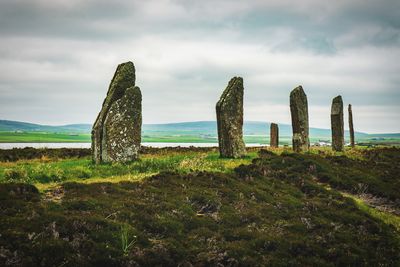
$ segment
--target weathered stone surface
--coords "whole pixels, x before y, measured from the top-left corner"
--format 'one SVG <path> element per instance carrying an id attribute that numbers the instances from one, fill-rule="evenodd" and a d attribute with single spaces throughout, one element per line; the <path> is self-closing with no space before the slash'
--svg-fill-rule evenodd
<path id="1" fill-rule="evenodd" d="M 123 97 L 114 102 L 111 106 L 104 122 L 103 130 L 102 149 L 102 162 L 124 162 L 133 160 L 138 158 L 141 141 L 141 126 L 142 122 L 141 105 L 142 97 L 139 87 L 129 87 L 126 91 Z"/>
<path id="2" fill-rule="evenodd" d="M 243 81 L 242 77 L 234 77 L 229 82 L 227 87 L 224 91 L 216 105 L 217 122 L 218 130 L 218 136 L 220 155 L 221 157 L 236 158 L 242 157 L 246 154 L 245 145 L 243 139 L 243 96 L 244 92 Z"/>
<path id="3" fill-rule="evenodd" d="M 307 97 L 303 90 L 302 86 L 298 86 L 291 92 L 290 97 L 290 105 L 292 124 L 293 135 L 292 140 L 293 150 L 296 152 L 308 151 L 310 146 L 309 137 L 309 127 L 308 110 L 308 106 Z"/>
<path id="4" fill-rule="evenodd" d="M 97 163 L 112 161 L 127 161 L 137 158 L 137 153 L 131 152 L 137 150 L 137 142 L 141 137 L 140 129 L 141 129 L 141 100 L 140 89 L 135 86 L 135 68 L 133 62 L 127 62 L 119 65 L 110 84 L 106 97 L 103 103 L 102 108 L 93 126 L 92 133 L 92 153 L 93 161 Z M 125 132 L 129 138 L 123 138 Z M 121 136 L 115 134 L 119 132 Z M 113 142 L 117 142 L 114 147 Z M 129 135 L 135 134 L 134 137 Z M 115 151 L 111 150 L 115 147 Z M 140 114 L 136 114 L 138 111 Z"/>
<path id="5" fill-rule="evenodd" d="M 331 112 L 331 119 L 332 141 L 332 149 L 335 151 L 343 151 L 344 147 L 344 129 L 343 108 L 343 104 L 342 97 L 338 96 L 333 99 L 332 103 Z"/>
<path id="6" fill-rule="evenodd" d="M 349 103 L 348 108 L 349 129 L 350 135 L 350 143 L 351 147 L 355 147 L 355 140 L 354 129 L 353 122 L 352 105 L 350 104 Z"/>
<path id="7" fill-rule="evenodd" d="M 270 146 L 273 147 L 277 148 L 279 145 L 279 131 L 278 124 L 274 123 L 271 123 L 270 128 Z"/>

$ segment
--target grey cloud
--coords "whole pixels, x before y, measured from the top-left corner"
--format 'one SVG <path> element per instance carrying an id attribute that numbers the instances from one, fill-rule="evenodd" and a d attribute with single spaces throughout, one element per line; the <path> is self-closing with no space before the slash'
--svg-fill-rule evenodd
<path id="1" fill-rule="evenodd" d="M 398 1 L 328 1 L 306 0 L 295 4 L 291 1 L 229 1 L 225 0 L 191 1 L 156 0 L 144 1 L 117 1 L 39 0 L 33 1 L 8 0 L 0 2 L 0 117 L 53 124 L 62 123 L 92 122 L 100 107 L 116 65 L 122 61 L 133 60 L 137 68 L 137 83 L 143 91 L 144 122 L 158 122 L 215 119 L 214 108 L 215 102 L 231 77 L 237 75 L 245 77 L 246 118 L 251 120 L 288 119 L 287 104 L 290 90 L 301 83 L 309 96 L 311 108 L 330 105 L 331 97 L 341 93 L 345 100 L 357 106 L 370 106 L 369 114 L 376 112 L 375 119 L 386 111 L 393 112 L 400 99 L 400 93 L 398 89 L 400 64 L 396 59 L 400 56 L 399 30 L 400 20 L 398 15 L 400 6 Z M 394 122 L 398 113 L 380 120 L 382 130 L 400 131 Z M 321 112 L 315 112 L 312 117 L 316 124 L 324 125 L 327 117 Z M 358 125 L 361 130 L 371 130 L 368 118 L 361 116 Z"/>

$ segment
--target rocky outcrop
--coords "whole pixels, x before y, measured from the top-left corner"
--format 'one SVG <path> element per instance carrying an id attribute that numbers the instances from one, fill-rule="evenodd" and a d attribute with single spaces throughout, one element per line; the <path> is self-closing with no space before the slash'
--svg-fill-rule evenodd
<path id="1" fill-rule="evenodd" d="M 243 138 L 243 96 L 244 92 L 243 81 L 242 77 L 234 77 L 229 82 L 220 99 L 216 105 L 216 109 L 218 133 L 219 148 L 221 157 L 234 158 L 238 158 L 243 156 L 246 154 L 245 145 Z"/>
<path id="2" fill-rule="evenodd" d="M 344 129 L 343 108 L 343 104 L 342 97 L 338 96 L 333 99 L 332 103 L 331 112 L 331 119 L 332 141 L 332 149 L 335 151 L 343 151 L 344 147 Z"/>
<path id="3" fill-rule="evenodd" d="M 270 128 L 270 146 L 276 148 L 279 146 L 279 131 L 278 124 L 274 123 L 271 123 Z"/>
<path id="4" fill-rule="evenodd" d="M 92 133 L 92 155 L 94 163 L 109 162 L 124 162 L 133 160 L 138 158 L 138 152 L 140 148 L 142 116 L 141 111 L 141 93 L 139 87 L 135 87 L 135 68 L 133 62 L 128 62 L 119 64 L 110 85 L 106 97 L 103 103 L 102 108 L 93 126 Z"/>
<path id="5" fill-rule="evenodd" d="M 298 86 L 291 92 L 290 97 L 290 105 L 292 124 L 293 135 L 292 140 L 293 150 L 296 152 L 308 151 L 310 146 L 309 137 L 309 129 L 308 108 L 307 97 L 303 90 L 302 86 Z"/>
<path id="6" fill-rule="evenodd" d="M 355 138 L 353 122 L 352 106 L 350 103 L 348 106 L 348 115 L 349 125 L 350 139 L 350 143 L 351 147 L 355 148 Z"/>

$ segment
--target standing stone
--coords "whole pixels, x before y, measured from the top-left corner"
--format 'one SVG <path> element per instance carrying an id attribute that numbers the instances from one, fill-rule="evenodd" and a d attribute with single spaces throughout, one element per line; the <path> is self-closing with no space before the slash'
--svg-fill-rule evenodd
<path id="1" fill-rule="evenodd" d="M 276 148 L 279 146 L 279 131 L 278 124 L 274 123 L 271 123 L 270 128 L 270 146 Z"/>
<path id="2" fill-rule="evenodd" d="M 343 151 L 344 147 L 344 129 L 343 108 L 343 104 L 342 97 L 338 96 L 333 99 L 332 103 L 331 112 L 331 119 L 332 141 L 332 147 L 334 151 Z"/>
<path id="3" fill-rule="evenodd" d="M 243 96 L 244 92 L 243 81 L 242 77 L 234 77 L 229 82 L 227 87 L 224 91 L 216 105 L 216 109 L 218 133 L 219 148 L 221 157 L 234 158 L 242 157 L 246 154 L 245 145 L 243 139 Z"/>
<path id="4" fill-rule="evenodd" d="M 133 160 L 139 157 L 138 156 L 141 142 L 141 126 L 142 122 L 141 109 L 141 104 L 142 98 L 140 88 L 136 86 L 127 89 L 123 97 L 113 103 L 105 119 L 103 128 L 102 151 L 102 160 L 105 162 L 117 162 L 119 161 L 124 162 Z"/>
<path id="5" fill-rule="evenodd" d="M 348 112 L 349 118 L 348 116 L 349 122 L 350 139 L 350 144 L 354 149 L 355 145 L 355 137 L 354 132 L 353 119 L 352 110 L 352 106 L 350 103 L 348 106 Z"/>
<path id="6" fill-rule="evenodd" d="M 290 97 L 290 105 L 292 124 L 293 135 L 292 140 L 293 150 L 296 152 L 308 151 L 310 146 L 309 137 L 309 131 L 308 108 L 307 97 L 303 90 L 302 86 L 298 86 L 291 92 Z"/>
<path id="7" fill-rule="evenodd" d="M 102 108 L 93 126 L 92 133 L 92 156 L 95 163 L 119 161 L 123 162 L 137 159 L 140 146 L 141 134 L 141 96 L 140 89 L 135 86 L 135 68 L 133 62 L 127 62 L 119 65 L 110 84 L 106 97 L 103 103 Z"/>

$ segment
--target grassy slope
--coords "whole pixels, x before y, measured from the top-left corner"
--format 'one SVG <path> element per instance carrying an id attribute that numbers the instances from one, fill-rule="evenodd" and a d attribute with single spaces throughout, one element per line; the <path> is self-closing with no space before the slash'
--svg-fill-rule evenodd
<path id="1" fill-rule="evenodd" d="M 280 149 L 274 154 L 263 152 L 258 159 L 253 151 L 247 158 L 234 160 L 220 159 L 214 149 L 194 151 L 166 149 L 147 152 L 140 161 L 127 164 L 92 165 L 88 158 L 22 160 L 14 163 L 0 162 L 0 181 L 5 182 L 26 182 L 34 184 L 42 190 L 41 196 L 34 187 L 23 184 L 5 184 L 0 187 L 0 230 L 2 234 L 0 263 L 7 260 L 26 265 L 109 265 L 173 266 L 190 263 L 199 266 L 234 265 L 257 266 L 286 266 L 290 265 L 329 266 L 333 265 L 356 266 L 399 265 L 400 221 L 398 216 L 372 209 L 355 197 L 346 197 L 340 191 L 357 193 L 359 183 L 365 183 L 364 191 L 399 201 L 400 193 L 393 189 L 398 188 L 400 151 L 396 149 L 366 150 L 352 150 L 342 154 L 334 154 L 325 150 L 317 150 L 309 154 L 299 155 Z"/>

